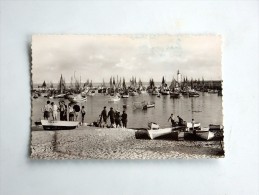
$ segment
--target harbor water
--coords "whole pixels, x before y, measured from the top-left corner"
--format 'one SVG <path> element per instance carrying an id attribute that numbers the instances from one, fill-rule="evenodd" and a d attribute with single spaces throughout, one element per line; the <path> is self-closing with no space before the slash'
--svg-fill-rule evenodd
<path id="1" fill-rule="evenodd" d="M 101 94 L 97 94 L 94 96 L 88 96 L 87 101 L 83 103 L 79 103 L 80 106 L 85 106 L 86 110 L 85 120 L 87 123 L 91 123 L 97 120 L 104 106 L 108 107 L 107 108 L 107 113 L 110 109 L 112 106 L 115 110 L 119 110 L 122 114 L 123 105 L 127 105 L 126 113 L 128 114 L 128 128 L 147 128 L 148 122 L 154 122 L 158 123 L 162 127 L 168 127 L 172 124 L 168 120 L 168 119 L 172 112 L 176 118 L 177 114 L 186 121 L 189 122 L 193 119 L 197 122 L 200 122 L 202 127 L 206 127 L 210 124 L 223 124 L 222 101 L 222 97 L 216 94 L 204 93 L 200 93 L 200 97 L 186 97 L 184 96 L 177 99 L 172 98 L 168 95 L 161 95 L 161 98 L 154 95 L 145 94 L 141 94 L 137 96 L 131 96 L 128 98 L 123 98 L 116 102 L 108 102 L 109 96 Z M 43 114 L 42 109 L 48 100 L 55 102 L 58 106 L 59 99 L 49 99 L 44 97 L 40 97 L 36 99 L 32 99 L 32 125 L 34 125 L 35 121 L 38 121 L 43 118 Z M 155 107 L 144 110 L 140 109 L 136 109 L 132 102 L 141 102 L 143 101 L 155 102 Z M 65 99 L 65 103 L 68 105 L 69 101 Z M 80 113 L 79 115 L 79 122 L 81 119 Z M 108 125 L 110 122 L 108 119 Z"/>

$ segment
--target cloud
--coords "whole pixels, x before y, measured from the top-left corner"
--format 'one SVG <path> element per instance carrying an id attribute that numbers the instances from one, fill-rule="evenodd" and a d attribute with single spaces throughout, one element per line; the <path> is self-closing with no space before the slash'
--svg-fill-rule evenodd
<path id="1" fill-rule="evenodd" d="M 89 79 L 99 83 L 104 79 L 108 81 L 111 76 L 119 75 L 128 79 L 133 75 L 140 78 L 146 82 L 151 76 L 156 80 L 160 81 L 163 75 L 170 81 L 179 69 L 187 77 L 199 78 L 203 77 L 207 79 L 221 79 L 221 40 L 219 36 L 170 36 L 166 35 L 154 36 L 141 36 L 137 37 L 131 36 L 88 36 L 65 36 L 34 36 L 33 41 L 33 82 L 40 83 L 45 80 L 48 81 L 57 82 L 61 73 L 69 81 L 76 71 L 76 76 L 81 76 L 83 80 Z"/>

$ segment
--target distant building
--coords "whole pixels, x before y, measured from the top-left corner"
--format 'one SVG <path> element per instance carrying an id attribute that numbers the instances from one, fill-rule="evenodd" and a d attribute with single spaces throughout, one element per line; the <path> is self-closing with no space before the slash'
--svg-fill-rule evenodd
<path id="1" fill-rule="evenodd" d="M 182 76 L 179 71 L 178 69 L 177 74 L 177 81 L 180 85 L 182 81 Z"/>

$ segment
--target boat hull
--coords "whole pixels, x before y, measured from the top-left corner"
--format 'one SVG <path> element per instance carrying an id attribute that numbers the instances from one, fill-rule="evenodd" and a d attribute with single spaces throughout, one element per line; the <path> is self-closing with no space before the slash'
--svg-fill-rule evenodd
<path id="1" fill-rule="evenodd" d="M 164 129 L 152 130 L 148 130 L 148 134 L 151 140 L 152 138 L 152 140 L 158 137 L 160 137 L 171 133 L 172 132 L 172 128 L 166 128 Z"/>
<path id="2" fill-rule="evenodd" d="M 75 129 L 79 124 L 79 122 L 73 121 L 56 121 L 50 122 L 47 120 L 41 120 L 41 124 L 42 124 L 44 130 L 68 130 Z"/>
<path id="3" fill-rule="evenodd" d="M 208 131 L 197 131 L 195 132 L 196 136 L 197 136 L 205 140 L 209 140 L 213 138 L 214 138 L 215 135 L 214 132 Z"/>

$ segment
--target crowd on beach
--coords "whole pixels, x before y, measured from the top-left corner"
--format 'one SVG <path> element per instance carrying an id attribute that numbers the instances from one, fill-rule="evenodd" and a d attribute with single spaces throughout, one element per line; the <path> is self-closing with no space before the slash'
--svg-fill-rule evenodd
<path id="1" fill-rule="evenodd" d="M 84 106 L 80 106 L 76 104 L 71 104 L 66 105 L 64 101 L 60 101 L 58 106 L 53 102 L 47 101 L 47 103 L 42 110 L 44 114 L 44 119 L 47 120 L 52 117 L 53 121 L 58 120 L 58 112 L 60 115 L 60 121 L 78 121 L 79 119 L 79 114 L 81 114 L 81 119 L 80 123 L 82 126 L 85 122 L 85 117 L 86 111 Z M 109 109 L 108 113 L 105 105 L 104 107 L 97 119 L 97 120 L 90 124 L 93 125 L 91 126 L 106 128 L 104 127 L 115 128 L 127 128 L 128 117 L 126 111 L 126 107 L 123 107 L 123 110 L 121 114 L 119 110 L 114 110 L 113 107 L 110 107 L 110 111 Z M 186 121 L 185 121 L 179 116 L 177 116 L 178 122 L 176 121 L 173 112 L 167 120 L 171 122 L 172 126 L 172 127 L 179 126 L 186 126 Z M 195 122 L 193 118 L 192 121 L 193 127 Z M 108 125 L 108 121 L 109 119 L 110 123 Z"/>
<path id="2" fill-rule="evenodd" d="M 53 102 L 47 101 L 47 103 L 42 110 L 43 112 L 44 120 L 52 119 L 54 121 L 58 120 L 58 112 L 60 121 L 78 121 L 79 119 L 79 114 L 81 114 L 81 119 L 80 123 L 82 126 L 85 122 L 85 117 L 86 111 L 84 106 L 80 106 L 76 104 L 70 104 L 66 105 L 64 101 L 60 101 L 58 106 Z M 105 107 L 107 106 L 105 106 L 102 111 L 97 120 L 90 124 L 93 126 L 100 127 L 121 128 L 127 128 L 127 124 L 128 118 L 125 107 L 124 106 L 123 111 L 121 114 L 118 110 L 115 110 L 111 107 L 108 113 Z M 108 120 L 110 120 L 110 125 L 108 125 Z"/>
<path id="3" fill-rule="evenodd" d="M 47 103 L 44 107 L 43 110 L 44 120 L 47 120 L 52 117 L 53 121 L 58 120 L 58 112 L 60 115 L 60 121 L 78 121 L 79 115 L 80 112 L 81 116 L 81 122 L 83 125 L 85 115 L 86 113 L 85 108 L 83 105 L 80 109 L 80 106 L 76 104 L 75 105 L 71 104 L 66 105 L 64 101 L 60 101 L 59 104 L 60 105 L 57 105 L 53 102 L 47 101 Z"/>

